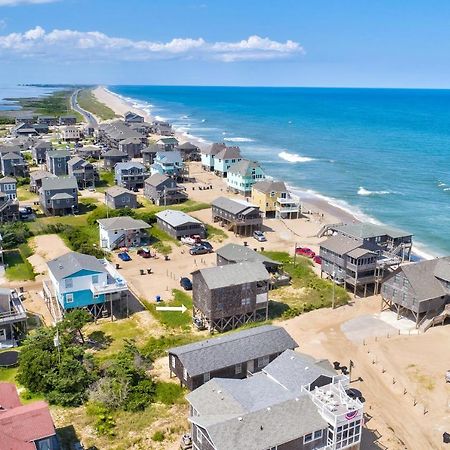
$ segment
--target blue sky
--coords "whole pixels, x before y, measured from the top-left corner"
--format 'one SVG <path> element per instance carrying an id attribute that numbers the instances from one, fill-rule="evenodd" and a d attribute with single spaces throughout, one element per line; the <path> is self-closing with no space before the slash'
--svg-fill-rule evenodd
<path id="1" fill-rule="evenodd" d="M 443 0 L 203 0 L 36 0 L 0 0 L 0 84 L 21 82 L 38 83 L 171 84 L 204 85 L 345 86 L 356 87 L 450 87 L 450 1 Z"/>

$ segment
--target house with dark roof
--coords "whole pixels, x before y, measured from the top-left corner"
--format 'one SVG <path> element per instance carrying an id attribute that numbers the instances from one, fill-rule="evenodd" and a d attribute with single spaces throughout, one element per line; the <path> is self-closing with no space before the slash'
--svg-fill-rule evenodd
<path id="1" fill-rule="evenodd" d="M 114 209 L 118 209 L 126 207 L 131 209 L 137 208 L 137 194 L 127 189 L 120 186 L 112 186 L 105 191 L 105 203 L 109 208 Z"/>
<path id="2" fill-rule="evenodd" d="M 162 136 L 173 136 L 174 132 L 171 125 L 167 122 L 161 121 L 155 121 L 152 123 L 154 130 L 154 132 Z"/>
<path id="3" fill-rule="evenodd" d="M 6 383 L 2 382 L 0 385 L 0 447 L 3 450 L 61 450 L 60 445 L 48 405 L 43 400 L 22 405 L 16 387 L 13 383 Z"/>
<path id="4" fill-rule="evenodd" d="M 58 121 L 59 123 L 59 125 L 67 126 L 68 125 L 76 125 L 77 121 L 77 120 L 76 116 L 72 115 L 62 115 L 64 116 L 60 116 Z"/>
<path id="5" fill-rule="evenodd" d="M 172 151 L 163 151 L 157 152 L 153 163 L 151 166 L 151 173 L 152 175 L 157 173 L 161 175 L 171 176 L 177 178 L 181 176 L 183 172 L 184 168 L 184 164 L 180 153 L 177 149 Z"/>
<path id="6" fill-rule="evenodd" d="M 117 185 L 124 187 L 130 190 L 136 191 L 144 187 L 144 182 L 147 177 L 147 169 L 143 164 L 139 162 L 130 161 L 126 162 L 117 163 L 114 168 L 115 174 L 115 181 Z"/>
<path id="7" fill-rule="evenodd" d="M 95 146 L 91 146 L 87 145 L 89 146 L 78 147 L 74 150 L 76 154 L 84 159 L 92 158 L 96 159 L 100 159 L 101 154 L 101 150 L 99 147 Z"/>
<path id="8" fill-rule="evenodd" d="M 190 413 L 189 417 L 194 450 L 235 450 L 300 449 L 304 450 L 329 449 L 359 450 L 361 441 L 364 409 L 360 400 L 351 398 L 346 391 L 350 388 L 349 378 L 345 375 L 338 375 L 329 362 L 325 360 L 316 360 L 309 356 L 288 349 L 253 376 L 242 379 L 214 378 L 190 393 L 186 397 L 190 405 Z"/>
<path id="9" fill-rule="evenodd" d="M 143 123 L 144 121 L 144 117 L 136 113 L 129 111 L 125 113 L 124 116 L 125 123 Z"/>
<path id="10" fill-rule="evenodd" d="M 240 148 L 237 146 L 229 147 L 227 146 L 216 154 L 214 157 L 214 171 L 216 175 L 226 178 L 229 170 L 231 166 L 238 162 L 242 159 Z"/>
<path id="11" fill-rule="evenodd" d="M 100 247 L 109 251 L 122 247 L 138 247 L 148 242 L 148 235 L 145 230 L 149 229 L 150 225 L 142 220 L 137 219 L 127 216 L 119 216 L 115 217 L 102 219 L 97 220 L 99 228 Z"/>
<path id="12" fill-rule="evenodd" d="M 40 140 L 39 141 L 35 143 L 32 147 L 32 159 L 35 164 L 44 164 L 46 161 L 46 156 L 47 152 L 49 152 L 53 150 L 52 143 L 48 141 Z"/>
<path id="13" fill-rule="evenodd" d="M 268 320 L 268 296 L 270 276 L 262 262 L 250 261 L 240 263 L 231 264 L 197 270 L 192 273 L 193 295 L 193 313 L 194 323 L 200 324 L 210 330 L 215 330 L 221 332 L 238 327 L 242 325 L 260 320 Z"/>
<path id="14" fill-rule="evenodd" d="M 106 259 L 98 259 L 93 256 L 75 252 L 70 252 L 47 262 L 49 279 L 43 282 L 44 299 L 55 321 L 60 320 L 65 311 L 75 308 L 88 308 L 95 317 L 100 317 L 103 310 L 111 315 L 115 302 L 119 302 L 128 296 L 128 287 L 125 280 Z"/>
<path id="15" fill-rule="evenodd" d="M 263 221 L 261 213 L 258 207 L 243 200 L 233 199 L 225 197 L 219 197 L 212 202 L 212 218 L 214 223 L 218 223 L 223 227 L 230 231 L 233 231 L 235 234 L 243 236 L 251 236 L 255 230 L 260 230 L 262 226 Z"/>
<path id="16" fill-rule="evenodd" d="M 70 160 L 71 156 L 70 152 L 66 150 L 56 150 L 52 151 L 46 151 L 46 164 L 47 170 L 57 176 L 63 176 L 68 174 L 68 161 Z"/>
<path id="17" fill-rule="evenodd" d="M 76 178 L 71 176 L 66 177 L 61 177 L 43 178 L 41 182 L 41 186 L 38 191 L 39 195 L 39 201 L 42 211 L 47 215 L 65 215 L 72 214 L 78 209 L 78 184 Z"/>
<path id="18" fill-rule="evenodd" d="M 126 153 L 130 159 L 137 158 L 141 157 L 141 152 L 144 146 L 141 138 L 137 137 L 129 137 L 119 141 L 118 149 L 124 153 Z"/>
<path id="19" fill-rule="evenodd" d="M 144 192 L 145 197 L 158 206 L 166 206 L 181 203 L 187 200 L 188 196 L 184 187 L 177 184 L 176 179 L 156 173 L 145 179 Z"/>
<path id="20" fill-rule="evenodd" d="M 199 161 L 201 160 L 200 153 L 200 148 L 190 142 L 185 142 L 177 147 L 181 154 L 183 161 Z"/>
<path id="21" fill-rule="evenodd" d="M 184 236 L 198 235 L 203 238 L 206 237 L 206 229 L 203 223 L 191 216 L 181 211 L 166 209 L 168 210 L 161 211 L 156 214 L 157 224 L 159 228 L 160 228 L 174 238 L 179 239 Z"/>
<path id="22" fill-rule="evenodd" d="M 234 164 L 228 169 L 227 178 L 227 187 L 229 191 L 246 196 L 250 196 L 252 191 L 252 186 L 257 182 L 265 179 L 265 173 L 260 164 L 256 161 L 252 161 L 243 159 Z"/>
<path id="23" fill-rule="evenodd" d="M 0 178 L 0 192 L 4 193 L 7 197 L 8 199 L 13 200 L 17 199 L 17 181 L 15 178 L 11 177 L 2 177 L 4 178 Z"/>
<path id="24" fill-rule="evenodd" d="M 18 125 L 23 124 L 32 125 L 35 121 L 35 116 L 33 113 L 29 112 L 20 112 L 15 115 L 15 124 Z"/>
<path id="25" fill-rule="evenodd" d="M 104 169 L 107 170 L 113 170 L 116 164 L 124 162 L 128 162 L 129 158 L 127 154 L 117 149 L 111 149 L 103 154 L 104 165 Z"/>
<path id="26" fill-rule="evenodd" d="M 285 183 L 281 181 L 277 181 L 266 179 L 253 184 L 251 192 L 251 199 L 252 203 L 258 206 L 265 218 L 298 219 L 301 214 L 301 205 L 300 198 L 290 192 L 286 187 Z"/>
<path id="27" fill-rule="evenodd" d="M 288 334 L 284 328 L 270 325 L 265 325 L 193 343 L 170 349 L 168 350 L 170 377 L 175 376 L 180 380 L 180 384 L 191 390 L 196 389 L 213 378 L 219 378 L 242 379 L 257 373 L 287 349 L 294 349 L 299 346 L 292 337 Z"/>
<path id="28" fill-rule="evenodd" d="M 141 153 L 142 153 L 143 164 L 147 166 L 151 166 L 156 158 L 156 154 L 161 150 L 154 144 L 150 144 L 142 149 Z"/>
<path id="29" fill-rule="evenodd" d="M 42 185 L 42 180 L 46 178 L 54 178 L 57 176 L 45 170 L 38 170 L 36 171 L 32 171 L 30 174 L 30 185 L 29 189 L 31 192 L 38 193 L 39 190 Z"/>
<path id="30" fill-rule="evenodd" d="M 96 169 L 93 164 L 89 162 L 78 156 L 73 156 L 68 162 L 68 175 L 76 178 L 79 188 L 86 188 L 95 186 L 95 182 L 98 178 L 98 174 Z"/>
<path id="31" fill-rule="evenodd" d="M 18 125 L 11 129 L 10 133 L 12 136 L 19 137 L 27 137 L 38 136 L 39 134 L 34 125 L 26 124 L 27 123 L 22 123 Z"/>
<path id="32" fill-rule="evenodd" d="M 55 116 L 50 116 L 40 115 L 39 117 L 38 115 L 37 122 L 39 124 L 44 124 L 48 126 L 54 126 L 58 125 L 58 118 Z"/>
<path id="33" fill-rule="evenodd" d="M 202 169 L 209 171 L 214 171 L 214 159 L 217 154 L 226 148 L 226 143 L 213 143 L 210 147 L 201 149 L 201 156 L 200 154 Z"/>
<path id="34" fill-rule="evenodd" d="M 386 277 L 381 286 L 381 294 L 383 302 L 382 308 L 394 309 L 398 316 L 412 317 L 416 323 L 424 332 L 431 326 L 444 323 L 450 316 L 450 257 L 444 257 L 404 264 L 399 267 Z"/>
<path id="35" fill-rule="evenodd" d="M 163 137 L 159 139 L 156 143 L 156 144 L 160 150 L 161 151 L 171 151 L 175 149 L 178 146 L 179 142 L 175 137 L 171 136 L 172 137 Z"/>
<path id="36" fill-rule="evenodd" d="M 0 349 L 10 347 L 16 346 L 17 341 L 23 338 L 27 329 L 27 314 L 21 298 L 15 290 L 4 288 L 0 288 Z"/>
<path id="37" fill-rule="evenodd" d="M 21 155 L 16 153 L 3 153 L 0 158 L 1 166 L 1 171 L 4 176 L 19 177 L 24 177 L 28 176 L 28 167 L 27 163 Z"/>

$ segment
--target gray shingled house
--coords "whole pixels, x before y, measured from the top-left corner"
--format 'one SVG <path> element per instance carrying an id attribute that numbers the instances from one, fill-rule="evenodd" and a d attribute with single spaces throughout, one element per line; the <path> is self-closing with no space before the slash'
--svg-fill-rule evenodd
<path id="1" fill-rule="evenodd" d="M 134 191 L 144 187 L 144 182 L 147 177 L 147 169 L 143 164 L 139 162 L 130 161 L 126 162 L 117 163 L 114 168 L 115 174 L 115 181 L 117 185 L 121 186 Z"/>
<path id="2" fill-rule="evenodd" d="M 15 178 L 9 177 L 2 177 L 4 178 L 0 178 L 0 192 L 4 193 L 7 197 L 7 198 L 11 200 L 15 200 L 17 197 L 17 181 Z"/>
<path id="3" fill-rule="evenodd" d="M 81 188 L 94 187 L 96 179 L 98 179 L 98 175 L 96 170 L 93 164 L 85 160 L 78 156 L 73 156 L 68 162 L 68 172 L 69 176 L 73 176 L 77 179 L 78 185 Z"/>
<path id="4" fill-rule="evenodd" d="M 215 223 L 219 222 L 222 226 L 238 235 L 245 236 L 251 236 L 255 230 L 260 230 L 262 226 L 263 221 L 261 213 L 258 207 L 243 200 L 237 200 L 224 197 L 219 197 L 212 202 L 212 218 Z"/>
<path id="5" fill-rule="evenodd" d="M 77 121 L 77 120 L 76 116 L 72 115 L 64 115 L 59 117 L 59 125 L 65 126 L 76 125 Z"/>
<path id="6" fill-rule="evenodd" d="M 0 350 L 4 347 L 11 347 L 16 345 L 16 340 L 22 338 L 26 332 L 26 326 L 27 316 L 26 311 L 19 296 L 16 291 L 6 288 L 0 288 Z"/>
<path id="7" fill-rule="evenodd" d="M 4 223 L 19 220 L 19 203 L 17 199 L 12 199 L 7 196 L 4 192 L 0 192 L 0 223 Z"/>
<path id="8" fill-rule="evenodd" d="M 176 180 L 170 177 L 156 173 L 145 179 L 144 192 L 145 197 L 158 206 L 164 206 L 181 203 L 187 200 L 188 196 L 184 187 L 177 184 Z"/>
<path id="9" fill-rule="evenodd" d="M 104 169 L 107 170 L 113 170 L 116 164 L 123 162 L 125 162 L 129 160 L 129 158 L 127 154 L 117 149 L 111 149 L 103 154 L 104 164 Z"/>
<path id="10" fill-rule="evenodd" d="M 30 173 L 30 185 L 29 190 L 32 192 L 37 193 L 39 189 L 42 185 L 42 180 L 46 178 L 53 178 L 57 176 L 45 170 L 38 170 Z"/>
<path id="11" fill-rule="evenodd" d="M 128 123 L 143 123 L 144 121 L 144 117 L 137 114 L 133 112 L 129 111 L 125 113 L 124 118 L 125 122 Z"/>
<path id="12" fill-rule="evenodd" d="M 382 308 L 387 307 L 396 311 L 398 316 L 413 316 L 417 327 L 421 327 L 423 331 L 436 324 L 443 323 L 450 317 L 450 257 L 443 257 L 406 264 L 402 265 L 386 278 L 381 287 Z"/>
<path id="13" fill-rule="evenodd" d="M 19 154 L 15 153 L 5 153 L 1 155 L 1 171 L 4 176 L 25 177 L 28 175 L 28 166 L 26 162 L 23 157 Z"/>
<path id="14" fill-rule="evenodd" d="M 151 144 L 146 147 L 142 149 L 141 153 L 142 153 L 143 164 L 147 166 L 151 166 L 154 162 L 156 155 L 160 151 L 159 147 L 154 144 Z"/>
<path id="15" fill-rule="evenodd" d="M 184 236 L 198 235 L 202 238 L 206 237 L 206 230 L 203 223 L 189 215 L 181 211 L 173 210 L 168 209 L 168 210 L 161 211 L 156 214 L 157 224 L 160 228 L 174 238 L 179 239 Z"/>
<path id="16" fill-rule="evenodd" d="M 360 400 L 350 398 L 346 391 L 351 387 L 347 375 L 338 375 L 328 360 L 316 360 L 310 356 L 299 353 L 289 349 L 276 358 L 258 373 L 248 378 L 238 380 L 234 379 L 214 378 L 190 393 L 186 397 L 190 405 L 191 434 L 194 450 L 305 450 L 326 449 L 359 450 L 362 434 L 364 407 Z"/>
<path id="17" fill-rule="evenodd" d="M 37 121 L 38 124 L 45 124 L 48 126 L 54 126 L 58 125 L 58 118 L 55 116 L 48 116 L 40 115 L 42 116 L 38 116 Z"/>
<path id="18" fill-rule="evenodd" d="M 49 152 L 53 150 L 52 143 L 47 141 L 39 140 L 37 143 L 32 146 L 32 158 L 34 163 L 39 164 L 44 164 L 46 161 L 46 156 L 47 152 Z"/>
<path id="19" fill-rule="evenodd" d="M 284 328 L 270 325 L 265 325 L 229 334 L 174 348 L 168 350 L 170 377 L 174 375 L 180 380 L 180 384 L 185 386 L 190 390 L 196 389 L 213 378 L 244 378 L 260 371 L 284 351 L 288 349 L 294 350 L 298 345 Z"/>
<path id="20" fill-rule="evenodd" d="M 127 154 L 130 159 L 137 158 L 141 157 L 141 152 L 143 148 L 143 144 L 141 138 L 135 137 L 130 137 L 120 141 L 118 145 L 118 149 L 123 152 Z"/>
<path id="21" fill-rule="evenodd" d="M 184 142 L 184 143 L 178 146 L 178 149 L 182 155 L 183 161 L 200 161 L 201 157 L 200 156 L 200 148 L 190 142 Z"/>
<path id="22" fill-rule="evenodd" d="M 66 150 L 57 150 L 53 151 L 47 151 L 46 156 L 46 164 L 47 170 L 57 176 L 63 176 L 68 174 L 68 162 L 71 157 L 70 152 Z"/>
<path id="23" fill-rule="evenodd" d="M 105 191 L 105 203 L 109 208 L 114 209 L 118 209 L 126 207 L 131 209 L 137 208 L 137 194 L 127 189 L 120 186 L 112 186 Z"/>
<path id="24" fill-rule="evenodd" d="M 46 215 L 65 215 L 74 213 L 78 206 L 78 185 L 75 177 L 62 177 L 46 178 L 42 179 L 42 185 L 38 192 L 39 192 L 39 200 L 41 208 Z"/>
<path id="25" fill-rule="evenodd" d="M 260 320 L 268 320 L 268 296 L 270 276 L 265 267 L 261 262 L 248 261 L 239 263 L 201 269 L 193 272 L 193 313 L 194 323 L 201 324 L 210 330 L 215 330 L 221 332 L 252 322 Z"/>
<path id="26" fill-rule="evenodd" d="M 161 137 L 155 144 L 159 147 L 160 151 L 171 151 L 175 149 L 178 145 L 178 141 L 179 140 L 174 137 Z"/>

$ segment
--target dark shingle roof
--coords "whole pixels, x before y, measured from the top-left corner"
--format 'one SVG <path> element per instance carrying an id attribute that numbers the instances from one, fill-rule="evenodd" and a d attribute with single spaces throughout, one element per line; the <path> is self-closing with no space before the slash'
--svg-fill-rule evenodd
<path id="1" fill-rule="evenodd" d="M 67 176 L 63 177 L 59 177 L 45 178 L 42 181 L 42 189 L 52 191 L 50 190 L 73 189 L 77 189 L 77 181 L 75 177 L 71 176 Z"/>
<path id="2" fill-rule="evenodd" d="M 216 252 L 217 255 L 222 257 L 228 261 L 234 262 L 253 261 L 258 261 L 263 263 L 267 263 L 271 265 L 276 265 L 278 266 L 282 264 L 267 257 L 262 254 L 255 251 L 251 248 L 246 246 L 232 243 L 229 243 L 218 249 Z"/>
<path id="3" fill-rule="evenodd" d="M 145 183 L 150 185 L 154 187 L 156 187 L 160 185 L 169 179 L 167 176 L 157 173 L 156 173 L 152 175 L 145 180 Z"/>
<path id="4" fill-rule="evenodd" d="M 241 213 L 246 210 L 251 209 L 258 209 L 258 207 L 243 200 L 232 199 L 225 197 L 219 197 L 212 202 L 212 206 L 214 206 L 229 212 L 235 215 Z"/>
<path id="5" fill-rule="evenodd" d="M 250 175 L 252 170 L 261 167 L 259 163 L 255 161 L 245 160 L 244 159 L 232 165 L 228 170 L 229 173 L 240 174 L 238 175 L 245 176 Z"/>
<path id="6" fill-rule="evenodd" d="M 49 269 L 52 273 L 56 280 L 60 280 L 68 276 L 83 270 L 87 270 L 101 273 L 106 272 L 106 268 L 102 262 L 93 256 L 88 255 L 76 252 L 71 252 L 52 260 L 47 263 Z"/>
<path id="7" fill-rule="evenodd" d="M 241 363 L 267 355 L 281 352 L 298 347 L 298 345 L 285 329 L 280 327 L 269 325 L 265 325 L 234 333 L 170 349 L 169 353 L 177 355 L 191 377 Z"/>
<path id="8" fill-rule="evenodd" d="M 268 194 L 271 192 L 286 192 L 287 190 L 285 183 L 281 181 L 268 180 L 264 180 L 256 183 L 253 185 L 253 189 L 263 193 Z"/>
<path id="9" fill-rule="evenodd" d="M 136 198 L 137 194 L 121 186 L 116 185 L 109 188 L 104 192 L 112 197 L 116 197 L 124 194 L 128 194 L 134 196 Z"/>
<path id="10" fill-rule="evenodd" d="M 240 147 L 226 147 L 214 156 L 218 159 L 236 159 L 241 157 Z"/>

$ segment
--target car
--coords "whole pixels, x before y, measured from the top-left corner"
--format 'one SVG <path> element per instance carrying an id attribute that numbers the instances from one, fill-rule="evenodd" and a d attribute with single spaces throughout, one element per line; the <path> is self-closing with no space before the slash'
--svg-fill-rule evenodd
<path id="1" fill-rule="evenodd" d="M 203 241 L 198 244 L 206 248 L 207 248 L 210 253 L 213 252 L 213 247 L 210 243 L 206 241 Z"/>
<path id="2" fill-rule="evenodd" d="M 180 280 L 180 285 L 183 289 L 187 291 L 192 290 L 192 283 L 190 279 L 186 277 L 181 277 Z"/>
<path id="3" fill-rule="evenodd" d="M 149 258 L 151 257 L 151 253 L 149 249 L 145 247 L 144 248 L 140 248 L 137 252 L 137 254 L 143 258 Z"/>
<path id="4" fill-rule="evenodd" d="M 210 253 L 210 250 L 206 247 L 201 244 L 193 247 L 189 250 L 189 253 L 192 255 L 200 255 Z"/>
<path id="5" fill-rule="evenodd" d="M 302 256 L 313 258 L 316 256 L 315 252 L 310 249 L 306 247 L 302 248 L 303 247 L 297 247 L 295 251 L 296 254 Z"/>
<path id="6" fill-rule="evenodd" d="M 119 258 L 120 259 L 125 262 L 130 261 L 131 261 L 132 258 L 130 256 L 127 252 L 121 252 L 117 254 Z"/>
<path id="7" fill-rule="evenodd" d="M 190 434 L 184 434 L 181 439 L 180 442 L 180 450 L 191 450 L 192 448 L 192 439 Z"/>
<path id="8" fill-rule="evenodd" d="M 267 240 L 263 232 L 258 230 L 256 231 L 254 231 L 253 236 L 256 240 L 260 242 L 264 242 L 267 241 Z"/>
<path id="9" fill-rule="evenodd" d="M 182 243 L 188 245 L 193 246 L 197 244 L 201 243 L 201 239 L 199 235 L 194 235 L 190 236 L 184 236 L 180 239 Z"/>
<path id="10" fill-rule="evenodd" d="M 315 263 L 320 265 L 322 261 L 320 256 L 318 255 L 314 256 L 313 259 L 314 263 Z"/>

